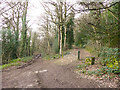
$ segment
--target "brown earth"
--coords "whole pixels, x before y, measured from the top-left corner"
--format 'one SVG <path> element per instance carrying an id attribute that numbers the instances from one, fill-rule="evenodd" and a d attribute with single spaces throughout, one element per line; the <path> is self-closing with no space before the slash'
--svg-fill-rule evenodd
<path id="1" fill-rule="evenodd" d="M 3 71 L 2 74 L 2 87 L 5 88 L 98 88 L 99 86 L 97 82 L 93 80 L 90 79 L 80 78 L 79 75 L 74 72 L 75 70 L 76 65 L 80 63 L 81 62 L 77 60 L 77 53 L 78 49 L 73 49 L 70 54 L 65 56 L 62 58 L 48 61 L 41 58 L 36 60 L 35 62 L 30 65 L 29 65 L 26 67 L 18 69 L 17 68 L 13 68 L 7 71 Z M 83 49 L 80 50 L 81 54 L 81 58 L 85 58 L 86 56 L 90 56 L 90 54 L 86 51 Z"/>

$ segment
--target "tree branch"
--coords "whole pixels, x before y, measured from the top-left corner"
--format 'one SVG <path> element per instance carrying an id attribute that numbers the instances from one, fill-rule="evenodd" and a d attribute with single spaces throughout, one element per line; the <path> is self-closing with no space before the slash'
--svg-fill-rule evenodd
<path id="1" fill-rule="evenodd" d="M 117 2 L 113 4 L 108 7 L 96 8 L 91 8 L 90 10 L 90 8 L 82 10 L 77 10 L 73 9 L 78 12 L 78 13 L 88 11 L 93 11 L 98 10 L 107 9 L 117 4 L 119 2 Z"/>

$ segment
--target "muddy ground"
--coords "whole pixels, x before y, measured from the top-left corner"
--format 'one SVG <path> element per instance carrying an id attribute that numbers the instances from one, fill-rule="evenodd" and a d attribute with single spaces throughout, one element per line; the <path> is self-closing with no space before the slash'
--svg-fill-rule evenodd
<path id="1" fill-rule="evenodd" d="M 3 71 L 2 74 L 2 87 L 5 88 L 98 88 L 99 85 L 100 84 L 95 81 L 90 79 L 80 78 L 79 75 L 74 72 L 76 66 L 80 61 L 77 60 L 77 53 L 78 49 L 74 49 L 73 51 L 72 49 L 70 54 L 63 57 L 63 58 L 52 60 L 47 61 L 42 59 L 42 58 L 37 59 L 34 63 L 23 68 L 17 69 L 18 68 L 14 68 L 7 70 Z M 81 58 L 85 58 L 86 56 L 90 56 L 90 54 L 86 51 L 82 49 L 81 50 Z"/>

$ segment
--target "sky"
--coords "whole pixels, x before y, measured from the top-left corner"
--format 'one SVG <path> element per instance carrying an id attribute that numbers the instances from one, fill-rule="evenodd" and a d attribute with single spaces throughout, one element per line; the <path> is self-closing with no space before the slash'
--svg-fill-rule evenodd
<path id="1" fill-rule="evenodd" d="M 38 27 L 39 27 L 38 23 L 41 23 L 38 21 L 42 19 L 40 18 L 44 15 L 44 11 L 45 12 L 43 7 L 41 3 L 41 2 L 46 1 L 46 2 L 49 1 L 51 0 L 49 0 L 29 0 L 28 8 L 27 15 L 27 20 L 29 20 L 28 27 L 31 26 L 29 27 L 33 29 L 33 31 L 38 31 Z M 0 0 L 0 2 L 4 2 L 2 1 L 7 2 L 16 2 L 20 1 L 24 2 L 26 0 L 7 0 L 3 1 L 5 0 Z M 75 0 L 66 0 L 67 2 L 74 3 L 77 1 Z M 1 11 L 2 7 L 6 6 L 4 4 L 0 4 L 0 9 Z M 1 24 L 2 20 L 1 18 L 2 18 L 0 15 L 0 26 L 2 26 L 2 22 Z M 51 1 L 55 1 L 55 2 L 58 0 L 53 0 Z M 7 6 L 6 9 L 7 11 Z"/>
<path id="2" fill-rule="evenodd" d="M 35 29 L 32 31 L 37 31 L 39 26 L 38 25 L 37 23 L 40 21 L 38 21 L 42 16 L 43 14 L 44 16 L 44 9 L 42 5 L 41 4 L 42 1 L 49 1 L 51 0 L 28 0 L 30 1 L 29 5 L 28 14 L 28 19 L 30 19 L 29 26 L 31 25 L 31 28 Z M 74 3 L 78 0 L 65 0 L 71 3 Z M 56 1 L 57 0 L 53 0 L 51 1 Z"/>
<path id="3" fill-rule="evenodd" d="M 41 20 L 41 16 L 45 15 L 44 14 L 44 9 L 41 4 L 42 1 L 49 1 L 51 0 L 29 0 L 28 12 L 27 15 L 28 15 L 27 19 L 30 20 L 28 24 L 28 26 L 30 26 L 33 30 L 34 31 L 38 31 L 38 26 L 39 28 L 38 23 L 39 21 L 37 20 Z M 81 1 L 79 0 L 65 0 L 68 2 L 72 3 L 72 4 L 76 2 L 77 1 Z M 8 1 L 14 1 L 12 2 L 17 1 L 26 1 L 24 0 L 5 0 Z M 92 1 L 90 0 L 83 0 L 86 1 Z M 100 1 L 98 0 L 91 0 L 94 1 Z M 56 1 L 57 0 L 53 0 L 51 1 Z M 3 0 L 0 0 L 1 1 Z M 0 6 L 0 8 L 1 8 L 1 7 Z M 78 14 L 78 16 L 79 16 L 79 15 Z"/>
<path id="4" fill-rule="evenodd" d="M 37 25 L 39 19 L 40 19 L 43 14 L 44 16 L 44 9 L 41 4 L 42 1 L 51 1 L 49 0 L 29 0 L 30 4 L 29 2 L 28 16 L 28 19 L 30 19 L 29 26 L 30 24 L 34 31 L 37 31 L 39 26 L 38 27 L 38 23 Z M 93 1 L 94 2 L 98 1 L 99 2 L 104 2 L 102 1 L 107 2 L 107 1 L 110 2 L 108 1 L 115 2 L 120 1 L 120 0 L 66 0 L 68 2 L 73 3 L 71 4 L 78 2 L 76 1 L 88 2 L 89 1 L 89 2 Z M 77 14 L 76 17 L 79 17 L 80 14 Z M 56 2 L 58 0 L 51 0 Z M 63 1 L 65 0 L 63 0 L 61 0 Z"/>
<path id="5" fill-rule="evenodd" d="M 30 0 L 28 12 L 28 19 L 31 21 L 27 24 L 30 24 L 27 26 L 32 26 L 30 27 L 34 29 L 34 31 L 37 31 L 38 27 L 37 23 L 38 21 L 38 17 L 40 20 L 41 15 L 44 13 L 44 9 L 40 3 L 41 2 L 43 1 L 41 0 Z"/>

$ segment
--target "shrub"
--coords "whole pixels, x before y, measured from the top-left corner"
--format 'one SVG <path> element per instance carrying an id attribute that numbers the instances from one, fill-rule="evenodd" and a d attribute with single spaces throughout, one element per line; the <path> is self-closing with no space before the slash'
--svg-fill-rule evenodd
<path id="1" fill-rule="evenodd" d="M 85 64 L 90 65 L 91 65 L 91 59 L 87 57 L 85 60 Z"/>
<path id="2" fill-rule="evenodd" d="M 85 63 L 89 65 L 93 65 L 95 61 L 95 57 L 86 57 L 85 62 Z"/>
<path id="3" fill-rule="evenodd" d="M 111 72 L 115 73 L 119 73 L 120 71 L 119 70 L 120 68 L 118 63 L 120 62 L 120 61 L 117 60 L 118 56 L 118 48 L 109 48 L 105 47 L 101 49 L 101 52 L 99 56 L 100 58 L 100 63 L 103 65 L 108 67 L 110 71 L 111 69 L 112 71 Z"/>
<path id="4" fill-rule="evenodd" d="M 103 67 L 95 71 L 96 73 L 94 74 L 98 75 L 102 75 L 107 73 L 110 74 L 110 73 L 119 74 L 120 73 L 120 69 L 113 69 L 106 66 L 103 66 Z"/>

